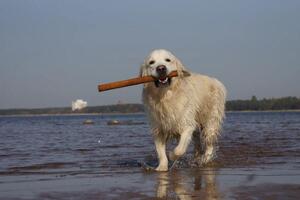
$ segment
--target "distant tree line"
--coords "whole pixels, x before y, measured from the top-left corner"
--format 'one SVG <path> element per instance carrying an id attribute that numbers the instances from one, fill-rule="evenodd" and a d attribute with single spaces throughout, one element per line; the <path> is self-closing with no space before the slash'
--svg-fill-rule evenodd
<path id="1" fill-rule="evenodd" d="M 72 111 L 71 107 L 51 108 L 26 109 L 0 109 L 0 115 L 29 115 L 56 114 L 83 114 L 88 113 L 92 114 L 103 113 L 135 113 L 144 112 L 144 106 L 141 104 L 116 104 L 118 105 L 97 106 L 90 106 L 85 108 L 81 110 Z"/>
<path id="2" fill-rule="evenodd" d="M 87 107 L 80 111 L 77 112 L 92 113 L 135 113 L 144 112 L 144 106 L 141 104 L 117 104 L 115 105 L 99 106 Z"/>
<path id="3" fill-rule="evenodd" d="M 251 96 L 253 97 L 249 100 L 235 100 L 227 101 L 226 104 L 226 110 L 231 111 L 238 111 L 251 110 L 255 111 L 274 110 L 291 110 L 300 109 L 300 98 L 294 97 L 273 98 L 269 99 L 264 98 L 260 100 L 257 99 L 256 96 Z"/>
<path id="4" fill-rule="evenodd" d="M 90 106 L 78 111 L 72 111 L 71 107 L 53 108 L 26 109 L 0 109 L 0 115 L 31 115 L 54 114 L 80 114 L 89 113 L 93 114 L 102 113 L 137 113 L 144 112 L 144 106 L 141 104 L 116 104 L 118 105 L 96 106 Z M 300 98 L 294 97 L 273 98 L 269 99 L 265 99 L 257 100 L 256 96 L 252 96 L 252 98 L 248 100 L 231 100 L 226 102 L 226 111 L 244 111 L 251 110 L 255 111 L 274 110 L 296 110 L 296 109 L 300 110 Z"/>

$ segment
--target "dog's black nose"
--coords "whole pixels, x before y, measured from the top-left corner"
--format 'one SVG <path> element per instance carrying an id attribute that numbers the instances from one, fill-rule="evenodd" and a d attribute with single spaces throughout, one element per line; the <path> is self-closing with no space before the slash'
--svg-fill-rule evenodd
<path id="1" fill-rule="evenodd" d="M 167 69 L 165 65 L 160 65 L 158 66 L 157 66 L 156 70 L 159 75 L 166 75 Z"/>

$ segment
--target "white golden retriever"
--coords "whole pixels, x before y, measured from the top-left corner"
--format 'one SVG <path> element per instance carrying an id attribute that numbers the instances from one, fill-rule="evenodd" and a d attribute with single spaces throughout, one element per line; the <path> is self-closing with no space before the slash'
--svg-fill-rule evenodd
<path id="1" fill-rule="evenodd" d="M 188 72 L 180 61 L 173 54 L 166 50 L 161 49 L 152 51 L 141 66 L 140 75 L 143 76 L 151 75 L 157 79 L 154 83 L 148 83 L 144 84 L 143 93 L 143 102 L 147 111 L 153 135 L 159 163 L 156 171 L 168 171 L 168 159 L 166 153 L 166 143 L 171 138 L 176 138 L 180 140 L 174 151 L 169 153 L 169 159 L 175 161 L 185 153 L 190 142 L 193 138 L 195 147 L 194 152 L 195 162 L 199 165 L 204 165 L 213 159 L 215 155 L 215 145 L 219 136 L 222 123 L 224 116 L 224 111 L 226 94 L 226 90 L 222 83 L 215 79 L 207 76 Z M 174 70 L 178 71 L 179 77 L 169 78 L 166 76 Z"/>

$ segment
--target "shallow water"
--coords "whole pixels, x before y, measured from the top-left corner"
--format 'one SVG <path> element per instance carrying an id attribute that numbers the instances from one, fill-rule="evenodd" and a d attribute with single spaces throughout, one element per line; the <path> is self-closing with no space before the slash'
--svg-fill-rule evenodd
<path id="1" fill-rule="evenodd" d="M 283 199 L 296 199 L 300 194 L 300 112 L 233 112 L 228 114 L 223 127 L 223 132 L 219 142 L 218 156 L 216 160 L 208 166 L 201 168 L 194 168 L 189 165 L 192 158 L 191 150 L 180 160 L 172 171 L 167 173 L 156 173 L 146 172 L 141 169 L 140 163 L 146 162 L 154 166 L 156 162 L 155 150 L 146 117 L 142 114 L 124 115 L 92 115 L 58 116 L 0 117 L 0 199 L 130 199 L 152 199 L 158 197 L 166 197 L 170 199 L 196 199 L 200 197 L 204 199 L 241 199 L 249 196 L 266 199 L 276 197 Z M 131 120 L 139 123 L 132 125 L 108 126 L 107 122 L 114 119 L 119 120 Z M 83 122 L 88 119 L 94 121 L 94 125 L 84 125 Z M 174 142 L 169 146 L 169 150 L 174 146 Z M 271 186 L 277 190 L 270 189 Z"/>

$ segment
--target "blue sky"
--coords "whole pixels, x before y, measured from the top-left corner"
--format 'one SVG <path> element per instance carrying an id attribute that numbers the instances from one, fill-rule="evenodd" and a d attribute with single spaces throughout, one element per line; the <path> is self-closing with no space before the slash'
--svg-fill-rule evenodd
<path id="1" fill-rule="evenodd" d="M 255 95 L 259 98 L 267 97 L 300 96 L 299 78 L 300 70 L 300 1 L 294 0 L 258 0 L 240 1 L 236 0 L 220 1 L 209 0 L 205 1 L 185 1 L 175 0 L 171 1 L 145 0 L 110 1 L 72 0 L 0 0 L 0 108 L 26 108 L 64 106 L 70 106 L 72 100 L 79 98 L 86 100 L 91 105 L 115 104 L 120 100 L 126 103 L 141 103 L 141 86 L 135 86 L 102 93 L 97 93 L 97 85 L 100 83 L 124 79 L 136 76 L 140 65 L 147 54 L 153 49 L 164 48 L 174 52 L 191 71 L 216 77 L 224 83 L 228 91 L 228 99 L 245 99 Z"/>

